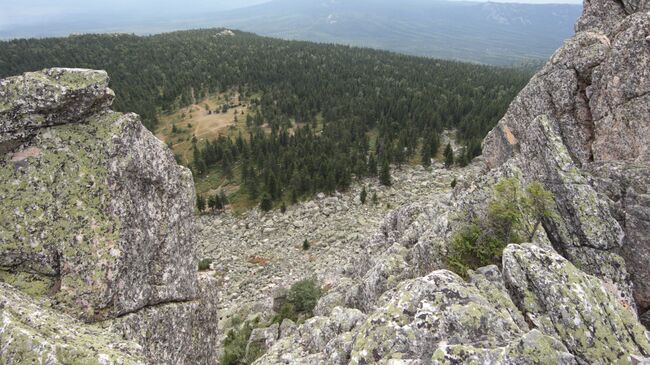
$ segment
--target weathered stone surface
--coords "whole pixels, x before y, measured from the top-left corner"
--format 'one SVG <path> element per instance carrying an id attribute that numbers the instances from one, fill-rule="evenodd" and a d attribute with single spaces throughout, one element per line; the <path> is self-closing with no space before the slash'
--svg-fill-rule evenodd
<path id="1" fill-rule="evenodd" d="M 599 161 L 626 160 L 650 163 L 650 124 L 647 119 L 650 114 L 650 49 L 645 39 L 650 33 L 650 13 L 636 13 L 626 18 L 619 26 L 620 30 L 611 41 L 611 49 L 607 56 L 598 67 L 594 69 L 590 107 L 594 122 L 593 159 Z"/>
<path id="2" fill-rule="evenodd" d="M 115 95 L 108 87 L 109 80 L 106 72 L 91 70 L 75 70 L 54 68 L 40 72 L 27 73 L 21 76 L 0 80 L 0 154 L 3 154 L 22 140 L 30 137 L 40 128 L 60 124 L 75 123 L 92 114 L 110 106 Z"/>
<path id="3" fill-rule="evenodd" d="M 337 358 L 337 356 L 347 356 L 345 352 L 340 347 L 352 344 L 349 338 L 345 341 L 346 334 L 364 320 L 366 316 L 358 310 L 346 308 L 335 307 L 330 317 L 314 317 L 308 320 L 293 333 L 286 336 L 277 341 L 270 351 L 256 361 L 255 364 L 320 364 L 343 363 L 344 358 Z M 335 359 L 337 360 L 328 360 L 328 358 Z"/>
<path id="4" fill-rule="evenodd" d="M 215 301 L 217 285 L 210 273 L 201 273 L 199 277 L 200 294 L 197 299 L 191 301 L 171 302 L 150 307 L 141 310 L 106 322 L 101 324 L 106 328 L 142 345 L 148 362 L 152 364 L 213 364 L 217 362 L 217 353 L 218 333 L 217 329 L 218 317 Z"/>
<path id="5" fill-rule="evenodd" d="M 634 309 L 619 301 L 603 282 L 596 278 L 582 272 L 560 255 L 533 245 L 509 245 L 504 252 L 503 261 L 505 282 L 511 293 L 513 299 L 529 321 L 544 333 L 560 339 L 572 354 L 585 363 L 616 363 L 631 362 L 630 355 L 647 356 L 650 352 L 650 343 L 643 327 L 635 318 Z"/>
<path id="6" fill-rule="evenodd" d="M 0 283 L 0 364 L 117 364 L 145 364 L 142 348 L 134 342 L 127 341 L 115 334 L 93 326 L 88 326 L 69 316 L 58 312 L 39 303 L 7 284 Z"/>
<path id="7" fill-rule="evenodd" d="M 87 322 L 102 322 L 109 337 L 115 332 L 140 344 L 148 362 L 160 364 L 213 364 L 216 360 L 217 326 L 215 278 L 203 275 L 197 280 L 197 262 L 192 238 L 195 195 L 191 173 L 177 164 L 168 148 L 141 125 L 138 115 L 116 113 L 108 109 L 113 97 L 105 72 L 73 69 L 51 69 L 0 81 L 0 129 L 10 142 L 4 143 L 0 156 L 0 263 L 0 280 L 34 297 L 51 297 L 56 308 Z"/>
<path id="8" fill-rule="evenodd" d="M 647 284 L 650 271 L 646 254 L 650 230 L 644 218 L 646 210 L 643 195 L 637 196 L 632 190 L 630 199 L 620 198 L 621 190 L 612 195 L 599 187 L 625 182 L 625 178 L 616 177 L 609 183 L 591 175 L 595 168 L 602 176 L 606 164 L 626 165 L 633 169 L 650 167 L 650 98 L 650 50 L 646 39 L 650 33 L 650 15 L 647 1 L 592 0 L 585 3 L 584 13 L 578 22 L 576 35 L 565 43 L 512 103 L 506 115 L 484 141 L 483 150 L 488 164 L 492 169 L 510 160 L 518 161 L 526 180 L 540 180 L 555 194 L 560 218 L 544 221 L 545 231 L 556 250 L 582 269 L 615 285 L 631 306 L 635 306 L 631 290 L 642 312 L 650 307 L 650 288 Z M 649 179 L 638 182 L 636 191 L 647 191 Z"/>
<path id="9" fill-rule="evenodd" d="M 566 347 L 558 340 L 543 334 L 537 330 L 532 330 L 517 340 L 512 342 L 506 346 L 497 348 L 479 348 L 469 345 L 450 345 L 438 347 L 431 360 L 432 364 L 546 364 L 550 365 L 557 364 L 578 364 L 574 356 L 567 352 Z"/>
<path id="10" fill-rule="evenodd" d="M 250 337 L 246 346 L 246 352 L 247 358 L 251 358 L 252 354 L 260 352 L 264 353 L 279 339 L 280 333 L 279 324 L 276 323 L 266 328 L 256 328 L 252 330 Z"/>
<path id="11" fill-rule="evenodd" d="M 423 360 L 430 359 L 439 345 L 462 344 L 488 348 L 501 346 L 522 335 L 527 328 L 521 328 L 506 308 L 495 307 L 476 287 L 463 281 L 459 276 L 447 271 L 435 271 L 425 277 L 407 281 L 399 285 L 397 289 L 385 293 L 380 300 L 379 309 L 368 317 L 366 321 L 355 330 L 356 337 L 351 354 L 351 364 L 373 363 L 388 359 L 406 359 Z"/>
<path id="12" fill-rule="evenodd" d="M 624 232 L 619 223 L 614 217 L 606 196 L 600 194 L 592 187 L 590 178 L 578 168 L 571 158 L 567 148 L 563 143 L 558 125 L 548 116 L 540 115 L 533 121 L 524 134 L 526 142 L 521 148 L 521 152 L 526 158 L 525 176 L 529 180 L 541 181 L 556 197 L 558 217 L 544 221 L 544 225 L 555 249 L 583 270 L 607 281 L 616 287 L 620 297 L 625 299 L 629 306 L 634 306 L 632 290 L 624 261 L 618 253 L 623 245 Z"/>
<path id="13" fill-rule="evenodd" d="M 32 130 L 30 124 L 19 130 L 34 136 L 2 157 L 0 168 L 3 183 L 0 187 L 0 218 L 0 269 L 9 273 L 30 272 L 52 280 L 50 290 L 75 314 L 88 321 L 109 318 L 163 302 L 193 299 L 196 295 L 194 246 L 190 244 L 194 194 L 191 173 L 176 164 L 170 151 L 141 125 L 138 116 L 131 114 L 124 115 L 94 108 L 107 105 L 110 101 L 106 75 L 102 72 L 62 70 L 49 70 L 3 81 L 0 90 L 18 109 L 9 120 L 14 122 L 37 114 L 26 114 L 44 105 L 57 112 L 48 114 L 50 127 Z M 47 87 L 54 89 L 35 101 L 29 100 L 27 92 L 41 89 L 40 79 L 48 80 Z M 22 84 L 26 94 L 12 94 L 9 85 Z M 65 91 L 71 82 L 84 87 L 75 93 Z"/>
<path id="14" fill-rule="evenodd" d="M 595 189 L 608 197 L 614 216 L 625 231 L 625 237 L 621 254 L 624 258 L 635 286 L 634 296 L 641 314 L 650 308 L 650 269 L 650 253 L 648 249 L 650 244 L 650 185 L 646 182 L 650 181 L 650 166 L 643 164 L 636 164 L 621 162 L 601 162 L 588 165 L 587 170 L 593 177 L 593 184 Z"/>

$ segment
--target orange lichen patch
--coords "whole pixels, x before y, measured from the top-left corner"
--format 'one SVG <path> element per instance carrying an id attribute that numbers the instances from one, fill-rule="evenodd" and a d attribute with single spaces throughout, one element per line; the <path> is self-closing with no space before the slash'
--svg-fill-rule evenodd
<path id="1" fill-rule="evenodd" d="M 518 143 L 517 139 L 512 132 L 508 126 L 503 126 L 502 130 L 503 130 L 505 136 L 509 144 L 514 145 Z"/>
<path id="2" fill-rule="evenodd" d="M 13 162 L 19 162 L 24 160 L 30 157 L 39 157 L 41 154 L 41 150 L 35 147 L 31 147 L 19 152 L 18 152 L 14 154 L 11 160 Z"/>
<path id="3" fill-rule="evenodd" d="M 263 257 L 257 256 L 250 256 L 246 261 L 252 264 L 256 264 L 262 266 L 266 266 L 269 264 L 270 260 Z"/>

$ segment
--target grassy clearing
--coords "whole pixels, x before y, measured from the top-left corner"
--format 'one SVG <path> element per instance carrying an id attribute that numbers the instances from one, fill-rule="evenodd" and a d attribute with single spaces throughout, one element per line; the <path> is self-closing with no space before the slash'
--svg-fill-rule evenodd
<path id="1" fill-rule="evenodd" d="M 156 136 L 166 143 L 170 144 L 174 153 L 180 156 L 183 163 L 187 164 L 191 162 L 192 146 L 192 138 L 196 137 L 199 143 L 203 141 L 216 139 L 221 135 L 237 135 L 239 131 L 246 132 L 245 120 L 249 110 L 249 106 L 245 101 L 240 101 L 238 95 L 228 97 L 228 94 L 218 94 L 207 98 L 197 103 L 179 110 L 171 114 L 160 116 L 160 123 L 156 131 Z M 224 103 L 229 103 L 232 107 L 225 112 L 221 110 Z"/>

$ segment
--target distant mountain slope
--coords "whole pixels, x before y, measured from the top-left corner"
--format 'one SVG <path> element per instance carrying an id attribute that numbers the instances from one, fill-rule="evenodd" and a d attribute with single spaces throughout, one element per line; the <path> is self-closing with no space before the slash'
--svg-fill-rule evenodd
<path id="1" fill-rule="evenodd" d="M 243 0 L 235 5 L 223 1 L 189 0 L 183 9 L 168 0 L 162 2 L 156 11 L 146 11 L 143 5 L 134 4 L 129 6 L 91 5 L 81 7 L 63 6 L 56 17 L 25 15 L 10 17 L 11 7 L 4 16 L 0 13 L 0 39 L 54 36 L 83 33 L 132 32 L 138 34 L 150 34 L 202 27 L 228 27 L 280 38 L 344 44 L 384 49 L 415 55 L 501 65 L 516 64 L 536 59 L 545 59 L 569 37 L 573 34 L 573 25 L 581 10 L 581 5 L 527 4 L 432 0 L 356 0 L 352 1 L 332 0 Z"/>
<path id="2" fill-rule="evenodd" d="M 373 0 L 342 1 L 336 0 L 275 0 L 267 3 L 212 15 L 203 23 L 236 28 L 276 37 L 339 43 L 385 49 L 411 54 L 494 64 L 510 64 L 548 57 L 564 40 L 573 34 L 573 25 L 581 11 L 581 5 L 549 4 L 538 5 L 524 4 L 407 0 L 403 1 Z"/>

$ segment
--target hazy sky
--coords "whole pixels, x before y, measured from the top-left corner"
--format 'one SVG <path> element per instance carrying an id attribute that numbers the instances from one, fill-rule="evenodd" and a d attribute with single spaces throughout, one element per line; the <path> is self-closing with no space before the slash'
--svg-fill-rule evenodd
<path id="1" fill-rule="evenodd" d="M 80 19 L 85 15 L 102 14 L 109 16 L 115 14 L 145 15 L 148 17 L 163 16 L 176 13 L 181 13 L 185 14 L 198 11 L 210 11 L 227 10 L 261 3 L 268 0 L 113 0 L 107 1 L 83 0 L 0 0 L 0 29 L 15 25 L 28 25 Z"/>
<path id="2" fill-rule="evenodd" d="M 0 0 L 0 33 L 26 27 L 38 28 L 42 25 L 63 24 L 74 29 L 75 25 L 86 24 L 114 24 L 119 30 L 120 22 L 131 24 L 138 24 L 138 20 L 163 18 L 183 21 L 182 17 L 192 17 L 198 14 L 206 14 L 243 7 L 266 2 L 271 0 L 100 0 Z M 496 0 L 495 2 L 550 3 L 568 3 L 581 4 L 583 0 Z M 334 1 L 356 1 L 354 0 L 322 0 L 323 2 Z"/>
<path id="3" fill-rule="evenodd" d="M 81 16 L 100 12 L 108 15 L 118 13 L 123 14 L 127 12 L 132 14 L 165 15 L 181 12 L 187 13 L 188 9 L 211 11 L 231 9 L 268 1 L 270 0 L 112 0 L 108 1 L 82 0 L 0 0 L 0 26 L 36 24 L 45 20 L 49 22 L 54 20 Z M 581 4 L 583 0 L 497 0 L 498 2 L 549 3 L 574 3 Z"/>

